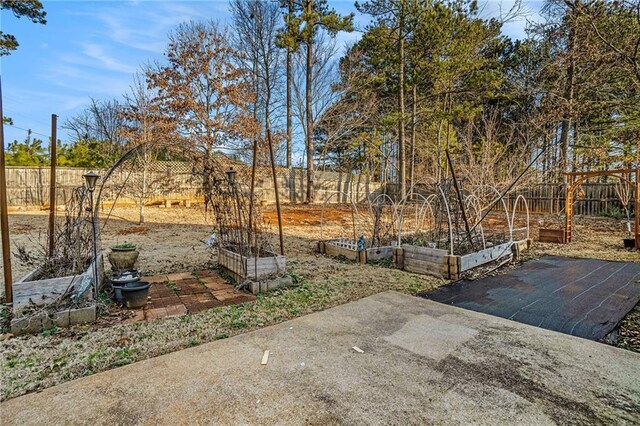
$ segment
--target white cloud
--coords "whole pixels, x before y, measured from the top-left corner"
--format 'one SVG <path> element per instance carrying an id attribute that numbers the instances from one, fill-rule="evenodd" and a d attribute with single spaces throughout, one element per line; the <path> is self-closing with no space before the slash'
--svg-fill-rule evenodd
<path id="1" fill-rule="evenodd" d="M 127 76 L 113 76 L 107 73 L 101 73 L 94 70 L 68 65 L 60 65 L 43 76 L 43 78 L 58 87 L 68 89 L 76 93 L 84 93 L 88 97 L 93 97 L 102 96 L 119 98 L 129 87 L 133 75 Z"/>
<path id="2" fill-rule="evenodd" d="M 108 54 L 104 46 L 93 43 L 85 43 L 83 46 L 83 53 L 90 58 L 97 61 L 105 69 L 112 71 L 132 74 L 136 71 L 136 67 L 130 65 L 122 62 Z"/>
<path id="3" fill-rule="evenodd" d="M 34 105 L 38 105 L 43 98 L 48 100 L 55 104 L 58 111 L 66 111 L 74 109 L 88 102 L 86 96 L 70 95 L 54 91 L 46 91 L 17 88 L 13 88 L 10 95 L 3 105 L 20 114 L 26 114 L 32 111 Z"/>
<path id="4" fill-rule="evenodd" d="M 105 38 L 129 48 L 160 54 L 164 51 L 168 32 L 183 22 L 193 20 L 215 19 L 222 18 L 229 13 L 227 2 L 192 2 L 137 1 L 139 2 L 119 3 L 91 11 L 74 12 L 79 16 L 88 16 L 104 25 L 96 29 L 96 33 Z"/>

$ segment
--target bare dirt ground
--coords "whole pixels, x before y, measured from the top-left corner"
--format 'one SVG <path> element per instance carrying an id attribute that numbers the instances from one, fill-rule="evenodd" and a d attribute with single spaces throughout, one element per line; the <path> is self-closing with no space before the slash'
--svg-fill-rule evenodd
<path id="1" fill-rule="evenodd" d="M 214 260 L 214 255 L 204 243 L 213 230 L 212 217 L 199 207 L 186 208 L 178 207 L 168 209 L 156 207 L 146 208 L 146 224 L 138 224 L 138 209 L 122 207 L 116 208 L 108 219 L 105 211 L 101 217 L 100 224 L 103 250 L 117 243 L 134 242 L 141 248 L 139 266 L 150 274 L 174 272 L 206 265 Z M 640 253 L 622 248 L 622 239 L 626 237 L 625 221 L 608 218 L 592 217 L 576 217 L 574 227 L 573 241 L 570 245 L 543 243 L 535 243 L 531 254 L 534 258 L 546 254 L 623 261 L 640 261 Z M 349 237 L 353 234 L 353 218 L 351 206 L 330 206 L 323 210 L 321 205 L 292 205 L 283 207 L 284 234 L 288 237 L 300 238 L 309 242 L 300 246 L 300 240 L 285 239 L 287 254 L 292 255 L 309 252 L 320 237 L 331 238 L 343 235 Z M 19 278 L 31 270 L 34 266 L 21 263 L 15 255 L 16 247 L 23 246 L 35 253 L 46 244 L 47 212 L 10 213 L 9 219 L 11 236 L 13 276 Z M 537 241 L 539 227 L 558 227 L 557 218 L 531 216 L 531 238 Z M 277 218 L 275 209 L 268 207 L 263 216 L 271 223 L 273 233 L 277 230 Z"/>
<path id="2" fill-rule="evenodd" d="M 377 265 L 361 265 L 330 259 L 315 253 L 316 243 L 320 236 L 322 206 L 298 206 L 283 206 L 287 268 L 297 283 L 296 287 L 260 296 L 256 302 L 237 306 L 216 308 L 200 313 L 133 324 L 112 322 L 108 326 L 77 326 L 69 330 L 51 330 L 37 335 L 6 339 L 0 342 L 0 364 L 3 380 L 1 398 L 5 399 L 51 386 L 75 378 L 195 345 L 263 327 L 388 290 L 394 290 L 409 294 L 425 291 L 446 284 L 445 280 L 405 272 Z M 189 208 L 181 207 L 167 208 L 147 207 L 145 224 L 137 224 L 138 211 L 134 208 L 117 208 L 108 221 L 101 217 L 102 247 L 106 249 L 115 243 L 134 242 L 142 249 L 137 265 L 147 275 L 198 270 L 215 265 L 215 254 L 203 243 L 213 231 L 211 215 L 198 206 Z M 535 243 L 529 256 L 536 257 L 547 254 L 640 262 L 640 253 L 622 248 L 625 225 L 623 221 L 604 218 L 575 218 L 574 242 L 568 245 Z M 45 240 L 47 214 L 41 212 L 11 213 L 9 219 L 13 252 L 20 244 L 33 251 Z M 350 236 L 353 232 L 352 209 L 348 206 L 332 206 L 325 211 L 323 223 L 324 237 L 339 235 Z M 637 312 L 625 318 L 624 347 L 640 349 L 640 328 Z M 554 218 L 531 218 L 531 237 L 536 241 L 540 224 L 547 226 Z M 22 265 L 14 255 L 13 274 L 16 279 L 32 269 L 32 265 Z M 277 230 L 275 210 L 268 208 L 264 215 L 271 221 L 273 230 Z"/>

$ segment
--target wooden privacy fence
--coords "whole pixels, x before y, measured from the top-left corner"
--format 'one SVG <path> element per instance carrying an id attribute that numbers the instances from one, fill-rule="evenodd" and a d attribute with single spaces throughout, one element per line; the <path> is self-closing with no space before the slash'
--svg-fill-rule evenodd
<path id="1" fill-rule="evenodd" d="M 315 173 L 316 202 L 347 203 L 353 201 L 360 202 L 385 191 L 394 194 L 395 185 L 372 181 L 369 176 L 327 171 Z M 198 176 L 193 175 L 187 163 L 158 164 L 147 178 L 157 184 L 147 190 L 146 201 L 192 199 L 201 197 L 201 182 Z M 6 168 L 8 205 L 12 207 L 30 207 L 47 205 L 49 201 L 49 167 L 22 167 L 10 166 Z M 576 192 L 573 214 L 592 216 L 623 214 L 622 206 L 615 192 L 615 183 L 585 183 Z M 508 206 L 511 211 L 519 193 L 527 199 L 530 213 L 545 214 L 558 214 L 564 212 L 566 185 L 550 184 L 539 184 L 519 189 L 505 198 Z M 128 170 L 119 170 L 114 173 L 103 196 L 106 201 L 117 199 L 123 202 L 134 202 L 140 190 L 141 172 L 132 173 Z M 304 169 L 296 168 L 289 172 L 281 167 L 278 171 L 279 192 L 282 202 L 303 202 L 305 198 L 306 180 Z M 70 197 L 73 189 L 84 184 L 83 176 L 89 169 L 57 167 L 57 204 L 61 205 Z M 256 183 L 256 193 L 269 204 L 275 201 L 272 178 L 261 176 Z M 416 192 L 427 194 L 430 188 L 417 188 Z M 94 170 L 98 174 L 105 176 L 106 170 Z M 524 209 L 523 204 L 519 203 L 517 209 Z M 629 206 L 633 210 L 633 198 Z M 125 185 L 126 191 L 119 191 Z"/>
<path id="2" fill-rule="evenodd" d="M 13 207 L 32 206 L 41 206 L 49 203 L 49 188 L 50 174 L 49 167 L 18 167 L 6 166 L 7 192 L 8 205 Z M 70 196 L 72 189 L 83 185 L 84 180 L 83 175 L 89 170 L 81 169 L 57 167 L 57 203 L 63 203 Z M 105 172 L 97 169 L 97 173 L 102 174 Z"/>
<path id="3" fill-rule="evenodd" d="M 381 182 L 373 181 L 370 176 L 329 171 L 316 171 L 314 185 L 315 191 L 315 202 L 320 203 L 326 202 L 335 204 L 339 203 L 362 202 L 383 192 L 385 186 Z M 281 202 L 304 202 L 306 197 L 306 170 L 301 168 L 293 168 L 290 173 L 285 169 L 280 168 L 278 172 L 278 185 Z M 257 193 L 268 203 L 275 203 L 275 196 L 272 178 L 264 177 L 257 182 Z"/>
<path id="4" fill-rule="evenodd" d="M 589 216 L 624 215 L 623 207 L 616 194 L 615 188 L 617 184 L 613 183 L 583 183 L 576 192 L 574 204 L 574 214 Z M 523 195 L 527 201 L 530 214 L 562 214 L 565 210 L 566 184 L 537 184 L 515 190 L 505 198 L 509 211 L 512 211 L 518 195 Z M 432 187 L 416 186 L 414 192 L 425 197 L 434 192 Z M 387 184 L 387 193 L 394 198 L 398 191 L 398 184 Z M 524 205 L 519 203 L 516 211 L 524 214 Z M 633 213 L 634 199 L 633 194 L 629 207 Z M 497 208 L 502 208 L 499 204 Z"/>
<path id="5" fill-rule="evenodd" d="M 12 207 L 24 207 L 43 206 L 49 204 L 49 193 L 50 171 L 48 167 L 6 167 L 8 205 Z M 152 201 L 157 198 L 166 199 L 192 198 L 197 196 L 197 188 L 187 174 L 174 172 L 170 177 L 172 183 L 166 190 L 162 188 L 163 184 L 160 178 L 166 178 L 167 171 L 160 172 L 154 170 L 147 175 L 148 182 L 157 182 L 155 186 L 151 185 L 147 191 L 147 201 Z M 104 187 L 103 199 L 108 201 L 117 199 L 125 203 L 129 202 L 134 203 L 139 193 L 142 173 L 138 172 L 131 173 L 127 170 L 118 170 L 112 175 L 108 185 Z M 83 175 L 90 169 L 56 167 L 56 205 L 62 205 L 69 200 L 73 190 L 84 184 Z M 102 177 L 107 173 L 107 169 L 91 169 Z M 126 186 L 125 190 L 121 191 L 122 185 Z M 99 180 L 98 185 L 102 184 Z"/>
<path id="6" fill-rule="evenodd" d="M 617 215 L 624 215 L 624 209 L 616 193 L 616 183 L 585 183 L 576 190 L 573 206 L 575 215 L 594 216 Z M 518 195 L 523 195 L 527 201 L 530 213 L 537 214 L 562 214 L 565 210 L 566 185 L 550 184 L 540 184 L 522 188 L 509 195 L 506 199 L 509 209 L 513 209 L 513 205 Z M 633 195 L 628 207 L 633 211 L 634 199 Z M 518 213 L 525 207 L 518 205 Z"/>
<path id="7" fill-rule="evenodd" d="M 159 163 L 146 176 L 147 187 L 145 201 L 149 203 L 160 200 L 200 199 L 202 195 L 201 179 L 198 175 L 194 175 L 188 163 Z M 327 171 L 317 172 L 314 184 L 316 194 L 316 202 L 347 203 L 353 198 L 356 202 L 360 202 L 375 194 L 382 192 L 383 184 L 371 180 L 369 176 Z M 49 205 L 49 167 L 24 167 L 10 166 L 6 168 L 8 205 L 12 207 L 31 207 Z M 142 172 L 123 169 L 114 172 L 104 190 L 103 200 L 107 202 L 117 199 L 123 203 L 135 203 L 141 192 Z M 277 172 L 281 203 L 305 201 L 306 185 L 305 169 L 294 169 L 290 171 L 281 167 Z M 57 167 L 56 185 L 57 189 L 57 204 L 62 205 L 69 199 L 74 188 L 84 185 L 83 175 L 90 169 Z M 273 181 L 269 176 L 260 175 L 256 182 L 256 194 L 268 204 L 275 203 Z M 92 169 L 102 177 L 107 173 L 107 169 Z M 246 166 L 239 165 L 234 167 L 241 169 Z"/>

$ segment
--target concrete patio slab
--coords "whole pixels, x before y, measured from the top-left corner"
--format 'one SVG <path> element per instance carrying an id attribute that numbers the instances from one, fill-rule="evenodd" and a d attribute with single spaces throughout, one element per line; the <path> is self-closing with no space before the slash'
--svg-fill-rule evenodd
<path id="1" fill-rule="evenodd" d="M 387 292 L 260 330 L 122 367 L 1 403 L 2 424 L 391 424 L 475 424 L 640 423 L 640 354 L 586 340 L 394 292 Z M 266 366 L 260 364 L 265 351 L 270 352 Z"/>

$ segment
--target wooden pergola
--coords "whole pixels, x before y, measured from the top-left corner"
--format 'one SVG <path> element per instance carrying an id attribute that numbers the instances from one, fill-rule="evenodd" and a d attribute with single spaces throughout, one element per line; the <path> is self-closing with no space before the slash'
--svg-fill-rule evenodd
<path id="1" fill-rule="evenodd" d="M 573 204 L 575 190 L 583 183 L 590 178 L 602 176 L 612 176 L 633 184 L 625 176 L 635 173 L 635 215 L 634 228 L 635 248 L 640 249 L 640 179 L 640 169 L 636 168 L 630 168 L 628 169 L 622 169 L 598 171 L 580 172 L 564 173 L 568 178 L 568 182 L 569 186 L 566 193 L 565 206 L 565 226 L 564 235 L 565 243 L 571 242 L 572 234 Z"/>

